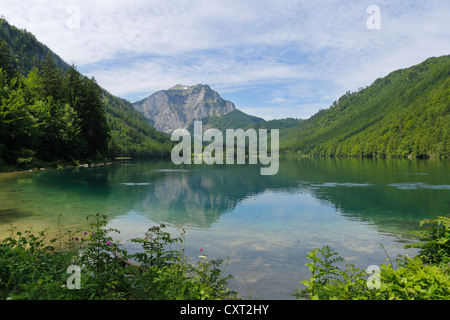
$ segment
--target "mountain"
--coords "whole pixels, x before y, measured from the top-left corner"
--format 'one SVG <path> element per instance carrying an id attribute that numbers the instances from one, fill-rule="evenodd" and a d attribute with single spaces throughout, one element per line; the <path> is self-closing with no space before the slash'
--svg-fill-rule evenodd
<path id="1" fill-rule="evenodd" d="M 430 158 L 428 157 L 450 158 L 450 55 L 430 58 L 420 64 L 407 68 L 394 71 L 385 77 L 375 80 L 371 85 L 352 93 L 348 92 L 337 100 L 327 109 L 321 110 L 310 118 L 291 128 L 289 137 L 280 141 L 281 152 L 287 155 L 294 156 L 308 155 L 317 156 L 387 157 Z"/>
<path id="2" fill-rule="evenodd" d="M 172 144 L 169 137 L 153 128 L 146 120 L 142 114 L 136 110 L 130 102 L 114 96 L 104 89 L 100 87 L 100 93 L 105 107 L 108 126 L 109 130 L 108 155 L 112 157 L 119 156 L 129 156 L 137 158 L 143 157 L 150 158 L 169 157 Z M 46 46 L 37 40 L 35 36 L 25 30 L 19 29 L 11 25 L 5 19 L 0 19 L 0 39 L 3 39 L 9 49 L 9 53 L 12 58 L 11 67 L 24 77 L 27 77 L 36 67 L 40 72 L 43 70 L 46 57 L 50 57 L 61 74 L 60 77 L 64 79 L 70 66 Z"/>
<path id="3" fill-rule="evenodd" d="M 174 129 L 187 128 L 193 121 L 220 115 L 226 114 L 237 109 L 232 102 L 224 100 L 217 92 L 213 90 L 207 85 L 198 84 L 193 86 L 181 85 L 179 84 L 169 89 L 159 91 L 140 101 L 134 103 L 133 106 L 143 114 L 153 127 L 162 132 L 171 133 Z"/>
<path id="4" fill-rule="evenodd" d="M 60 57 L 50 50 L 48 47 L 37 40 L 34 35 L 23 29 L 19 29 L 11 25 L 4 19 L 0 18 L 0 36 L 8 45 L 10 47 L 13 58 L 13 65 L 21 74 L 25 76 L 34 68 L 43 69 L 43 63 L 47 55 L 51 56 L 55 63 L 57 68 L 67 72 L 69 65 L 63 61 Z"/>

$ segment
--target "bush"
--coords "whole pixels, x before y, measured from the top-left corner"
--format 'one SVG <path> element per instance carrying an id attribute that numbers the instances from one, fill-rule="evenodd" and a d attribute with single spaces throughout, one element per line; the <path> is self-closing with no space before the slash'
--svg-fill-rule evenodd
<path id="1" fill-rule="evenodd" d="M 450 217 L 438 217 L 432 220 L 428 219 L 421 221 L 420 225 L 422 228 L 420 242 L 411 245 L 408 247 L 419 248 L 419 255 L 424 262 L 435 264 L 442 264 L 444 265 L 450 263 Z"/>
<path id="2" fill-rule="evenodd" d="M 106 228 L 107 217 L 99 214 L 87 217 L 94 220 L 90 229 L 64 233 L 60 232 L 59 237 L 48 239 L 45 230 L 36 236 L 29 231 L 22 233 L 11 228 L 11 235 L 0 242 L 0 299 L 42 299 L 51 300 L 64 299 L 79 300 L 106 299 L 110 300 L 123 299 L 226 299 L 237 298 L 237 293 L 227 290 L 228 279 L 232 276 L 223 277 L 222 261 L 209 261 L 204 254 L 199 262 L 193 263 L 183 255 L 183 250 L 173 250 L 169 245 L 182 242 L 182 238 L 172 238 L 170 234 L 163 231 L 164 225 L 150 228 L 145 237 L 131 240 L 141 244 L 142 250 L 132 256 L 110 237 L 110 233 L 120 231 Z M 74 281 L 78 271 L 80 282 Z M 74 275 L 69 266 L 76 266 Z"/>
<path id="3" fill-rule="evenodd" d="M 292 294 L 299 299 L 325 300 L 450 300 L 450 267 L 449 260 L 450 220 L 446 217 L 439 217 L 433 220 L 423 220 L 419 226 L 427 226 L 422 232 L 421 242 L 406 246 L 410 248 L 420 248 L 419 253 L 414 258 L 406 257 L 396 259 L 397 264 L 396 268 L 392 263 L 379 265 L 379 274 L 375 274 L 378 285 L 374 285 L 372 276 L 369 278 L 367 271 L 348 264 L 343 267 L 338 265 L 344 261 L 335 251 L 328 247 L 316 248 L 307 254 L 307 258 L 312 261 L 307 264 L 312 274 L 311 279 L 300 282 L 301 286 Z"/>
<path id="4" fill-rule="evenodd" d="M 50 240 L 50 245 L 46 241 L 45 231 L 41 232 L 36 236 L 29 231 L 21 232 L 11 229 L 11 235 L 5 239 L 0 243 L 0 299 L 10 298 L 25 299 L 40 299 L 57 298 L 58 294 L 54 288 L 61 288 L 64 279 L 63 275 L 72 258 L 72 254 L 58 254 L 52 245 L 55 241 L 55 239 Z"/>

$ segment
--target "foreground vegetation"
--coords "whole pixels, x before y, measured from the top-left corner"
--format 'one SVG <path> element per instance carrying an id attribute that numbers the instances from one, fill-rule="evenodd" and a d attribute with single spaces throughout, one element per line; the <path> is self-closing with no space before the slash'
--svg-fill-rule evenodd
<path id="1" fill-rule="evenodd" d="M 450 217 L 439 217 L 433 220 L 425 220 L 421 222 L 422 229 L 420 242 L 405 246 L 419 249 L 418 254 L 413 257 L 402 257 L 392 260 L 388 257 L 389 263 L 380 266 L 378 272 L 373 274 L 368 278 L 368 272 L 351 264 L 341 265 L 345 261 L 330 247 L 317 248 L 308 253 L 308 259 L 312 260 L 307 265 L 311 273 L 311 279 L 300 282 L 302 286 L 293 294 L 298 298 L 303 298 L 315 300 L 450 300 Z"/>
<path id="2" fill-rule="evenodd" d="M 200 250 L 199 260 L 195 262 L 185 256 L 182 246 L 184 230 L 180 237 L 174 237 L 164 231 L 165 225 L 150 228 L 143 238 L 131 239 L 142 248 L 132 255 L 111 238 L 110 234 L 119 230 L 106 229 L 107 217 L 99 214 L 87 218 L 93 220 L 90 228 L 73 232 L 60 230 L 55 238 L 49 239 L 46 231 L 35 235 L 29 231 L 21 232 L 11 228 L 11 235 L 0 242 L 0 299 L 53 300 L 97 300 L 101 299 L 112 300 L 176 300 L 240 299 L 236 293 L 226 288 L 231 275 L 224 276 L 223 260 L 211 260 Z M 400 257 L 380 266 L 378 273 L 368 275 L 367 271 L 348 264 L 342 266 L 344 260 L 328 246 L 314 249 L 306 256 L 312 261 L 307 264 L 311 272 L 311 278 L 301 282 L 301 286 L 293 295 L 299 299 L 326 300 L 450 300 L 450 217 L 440 217 L 421 222 L 421 241 L 405 246 L 418 249 L 418 253 L 413 257 Z"/>
<path id="3" fill-rule="evenodd" d="M 116 300 L 135 300 L 139 299 L 166 300 L 182 299 L 188 300 L 227 299 L 237 298 L 236 294 L 226 288 L 230 276 L 224 277 L 223 260 L 208 260 L 207 256 L 200 251 L 199 261 L 193 262 L 183 254 L 183 248 L 177 247 L 183 243 L 183 237 L 174 237 L 164 231 L 165 225 L 150 228 L 143 238 L 132 239 L 134 243 L 140 244 L 141 248 L 137 253 L 130 254 L 111 238 L 110 233 L 119 231 L 105 228 L 108 217 L 101 215 L 87 217 L 93 221 L 90 229 L 73 232 L 60 230 L 57 236 L 49 240 L 45 231 L 36 235 L 28 231 L 21 233 L 12 228 L 11 235 L 0 242 L 0 299 L 53 300 L 95 300 L 99 299 Z"/>

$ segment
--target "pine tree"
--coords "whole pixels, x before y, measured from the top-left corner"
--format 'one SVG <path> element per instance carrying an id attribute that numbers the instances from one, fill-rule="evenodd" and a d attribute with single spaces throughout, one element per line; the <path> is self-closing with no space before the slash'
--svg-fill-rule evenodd
<path id="1" fill-rule="evenodd" d="M 66 72 L 66 80 L 64 83 L 64 91 L 65 93 L 64 100 L 71 106 L 76 110 L 79 105 L 81 97 L 81 93 L 83 89 L 82 86 L 81 75 L 73 64 Z"/>
<path id="2" fill-rule="evenodd" d="M 87 156 L 93 159 L 99 153 L 101 154 L 107 151 L 109 132 L 105 107 L 101 94 L 101 90 L 94 78 L 89 79 L 84 77 L 82 81 L 83 90 L 79 105 L 76 109 L 81 120 L 82 134 L 87 143 Z"/>
<path id="3" fill-rule="evenodd" d="M 15 69 L 13 65 L 13 60 L 11 56 L 10 50 L 7 44 L 4 40 L 0 38 L 0 67 L 5 73 L 6 78 L 8 81 L 16 75 Z"/>
<path id="4" fill-rule="evenodd" d="M 54 101 L 61 100 L 62 96 L 62 84 L 63 80 L 60 71 L 58 70 L 54 61 L 50 54 L 47 54 L 43 64 L 42 75 L 42 83 L 45 97 L 51 97 Z"/>

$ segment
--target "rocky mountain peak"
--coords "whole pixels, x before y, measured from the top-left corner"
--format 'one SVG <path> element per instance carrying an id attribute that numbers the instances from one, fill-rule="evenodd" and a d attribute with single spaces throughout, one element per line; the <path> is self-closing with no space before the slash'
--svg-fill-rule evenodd
<path id="1" fill-rule="evenodd" d="M 199 84 L 191 86 L 178 84 L 167 90 L 162 90 L 155 93 L 144 99 L 133 104 L 136 109 L 142 112 L 149 122 L 159 131 L 170 133 L 174 130 L 180 128 L 187 128 L 193 121 L 200 120 L 204 118 L 228 113 L 236 109 L 233 103 L 225 100 L 215 91 L 211 89 L 208 85 Z"/>

